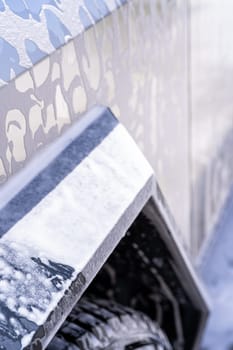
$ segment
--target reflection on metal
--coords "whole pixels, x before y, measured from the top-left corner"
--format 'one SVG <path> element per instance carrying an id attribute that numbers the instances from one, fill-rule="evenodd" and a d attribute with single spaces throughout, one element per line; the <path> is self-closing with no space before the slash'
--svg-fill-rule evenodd
<path id="1" fill-rule="evenodd" d="M 177 233 L 167 207 L 156 182 L 152 169 L 126 130 L 115 118 L 109 110 L 98 108 L 92 112 L 92 121 L 85 130 L 79 128 L 79 122 L 63 135 L 65 148 L 57 157 L 0 212 L 1 239 L 0 239 L 2 279 L 0 285 L 0 294 L 3 304 L 0 313 L 0 330 L 1 350 L 41 349 L 47 345 L 74 305 L 122 238 L 143 208 L 143 214 L 139 216 L 131 230 L 132 236 L 139 228 L 139 242 L 134 236 L 138 256 L 143 264 L 152 259 L 149 272 L 155 286 L 158 281 L 174 315 L 175 338 L 170 337 L 177 343 L 177 349 L 193 349 L 205 322 L 207 306 L 203 293 L 195 275 L 177 241 Z M 144 238 L 141 242 L 142 226 L 136 223 L 142 219 L 146 229 Z M 192 323 L 185 325 L 188 310 L 188 317 L 193 316 Z M 13 332 L 6 331 L 9 321 Z M 163 260 L 163 267 L 159 263 L 160 256 Z"/>
<path id="2" fill-rule="evenodd" d="M 231 34 L 233 26 L 231 16 L 233 9 L 233 3 L 226 0 L 220 2 L 216 0 L 193 0 L 190 2 L 191 10 L 191 89 L 193 127 L 192 132 L 193 166 L 193 185 L 194 189 L 193 208 L 193 239 L 192 246 L 195 252 L 199 251 L 204 239 L 209 237 L 220 217 L 227 197 L 231 191 L 233 176 L 233 155 L 232 151 L 233 143 L 233 120 L 232 89 L 233 48 Z M 206 246 L 210 243 L 207 238 Z"/>
<path id="3" fill-rule="evenodd" d="M 188 138 L 189 122 L 187 114 L 186 81 L 185 29 L 186 23 L 186 5 L 184 1 L 134 0 L 122 5 L 123 1 L 118 1 L 112 9 L 121 4 L 119 8 L 107 16 L 102 7 L 101 21 L 77 36 L 72 34 L 72 40 L 1 89 L 1 103 L 0 138 L 0 182 L 4 185 L 10 177 L 26 165 L 31 158 L 47 144 L 56 138 L 87 110 L 97 104 L 109 106 L 130 132 L 152 165 L 170 206 L 181 229 L 183 242 L 186 247 L 190 245 L 189 226 L 189 142 Z M 92 16 L 82 14 L 82 18 L 93 18 L 95 12 L 92 8 Z M 34 52 L 32 43 L 27 42 L 27 48 Z M 73 22 L 69 25 L 65 24 L 71 34 Z M 58 11 L 51 7 L 50 11 Z"/>
<path id="4" fill-rule="evenodd" d="M 0 311 L 0 330 L 1 350 L 13 350 L 28 349 L 30 343 L 33 349 L 40 349 L 47 345 L 82 293 L 124 234 L 150 196 L 153 185 L 153 171 L 129 135 L 108 110 L 97 108 L 85 117 L 91 121 L 87 129 L 80 128 L 80 124 L 74 125 L 62 138 L 63 147 L 69 144 L 59 156 L 1 210 L 0 215 L 1 238 L 0 243 L 1 257 L 0 261 L 1 267 L 0 296 L 3 304 Z M 8 326 L 9 321 L 12 327 L 12 333 Z M 51 147 L 46 153 L 51 154 Z"/>
<path id="5" fill-rule="evenodd" d="M 0 56 L 1 63 L 0 72 L 0 86 L 14 78 L 27 69 L 66 43 L 71 38 L 76 36 L 102 18 L 109 14 L 118 7 L 126 2 L 126 0 L 103 0 L 99 1 L 75 0 L 39 0 L 36 2 L 30 0 L 4 1 L 0 0 L 0 20 L 1 24 L 0 33 L 0 47 L 1 45 Z"/>

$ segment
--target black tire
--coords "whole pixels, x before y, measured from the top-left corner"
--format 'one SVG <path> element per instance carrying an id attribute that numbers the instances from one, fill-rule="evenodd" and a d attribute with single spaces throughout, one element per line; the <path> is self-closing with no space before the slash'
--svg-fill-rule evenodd
<path id="1" fill-rule="evenodd" d="M 155 323 L 142 313 L 109 301 L 102 300 L 88 301 L 86 299 L 79 302 L 66 321 L 56 336 L 47 348 L 49 350 L 132 350 L 137 349 L 152 350 L 170 350 L 172 349 L 166 337 L 159 327 Z"/>

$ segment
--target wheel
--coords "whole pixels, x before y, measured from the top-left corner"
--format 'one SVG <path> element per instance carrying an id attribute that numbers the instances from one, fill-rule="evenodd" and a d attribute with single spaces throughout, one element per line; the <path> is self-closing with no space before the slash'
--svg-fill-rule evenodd
<path id="1" fill-rule="evenodd" d="M 49 350 L 132 350 L 136 349 L 151 350 L 170 350 L 172 349 L 165 335 L 155 323 L 142 313 L 109 301 L 101 300 L 90 301 L 85 299 L 78 303 L 56 336 L 47 348 Z"/>

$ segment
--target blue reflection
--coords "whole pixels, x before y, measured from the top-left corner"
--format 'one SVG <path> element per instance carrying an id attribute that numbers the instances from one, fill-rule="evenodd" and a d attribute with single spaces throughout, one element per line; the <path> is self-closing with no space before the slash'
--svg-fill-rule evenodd
<path id="1" fill-rule="evenodd" d="M 1 12 L 5 11 L 5 7 L 2 1 L 3 0 L 0 0 L 0 10 Z"/>
<path id="2" fill-rule="evenodd" d="M 44 11 L 47 23 L 47 26 L 51 43 L 56 48 L 65 43 L 65 37 L 67 36 L 71 36 L 70 32 L 69 31 L 66 27 L 54 13 L 49 10 L 46 10 Z"/>
<path id="3" fill-rule="evenodd" d="M 35 20 L 40 21 L 40 14 L 43 8 L 43 5 L 48 5 L 53 6 L 57 8 L 58 8 L 57 3 L 53 0 L 26 0 L 27 6 L 28 4 L 28 8 L 30 12 L 30 13 Z"/>
<path id="4" fill-rule="evenodd" d="M 108 14 L 109 14 L 109 10 L 106 4 L 103 0 L 96 0 L 97 7 L 98 7 L 101 12 L 102 15 L 105 16 Z"/>
<path id="5" fill-rule="evenodd" d="M 92 0 L 85 0 L 84 2 L 87 9 L 91 15 L 94 19 L 96 22 L 99 18 L 100 20 L 100 13 L 97 7 L 96 6 L 95 2 Z"/>
<path id="6" fill-rule="evenodd" d="M 40 60 L 46 56 L 46 53 L 39 48 L 37 44 L 33 41 L 28 39 L 26 39 L 24 43 L 25 43 L 25 46 L 27 54 L 29 57 L 32 63 L 34 63 Z"/>
<path id="7" fill-rule="evenodd" d="M 81 7 L 80 6 L 79 12 L 79 16 L 82 23 L 85 29 L 86 28 L 87 28 L 91 26 L 92 24 L 91 20 L 86 11 Z"/>
<path id="8" fill-rule="evenodd" d="M 19 63 L 19 56 L 17 51 L 15 47 L 14 47 L 8 42 L 4 39 L 0 37 L 0 79 L 4 80 L 5 81 L 9 81 L 11 77 L 11 70 L 12 70 L 17 74 L 21 73 L 24 69 Z"/>
<path id="9" fill-rule="evenodd" d="M 12 12 L 21 17 L 25 19 L 28 19 L 29 17 L 29 12 L 25 5 L 25 3 L 21 0 L 5 0 L 6 4 L 8 5 Z"/>

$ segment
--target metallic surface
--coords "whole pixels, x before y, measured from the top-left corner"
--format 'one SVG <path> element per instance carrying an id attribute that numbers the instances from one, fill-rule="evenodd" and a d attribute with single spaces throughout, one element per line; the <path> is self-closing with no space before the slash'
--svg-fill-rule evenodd
<path id="1" fill-rule="evenodd" d="M 71 144 L 17 196 L 1 212 L 2 236 L 0 240 L 1 257 L 0 262 L 1 279 L 0 286 L 0 299 L 2 303 L 0 313 L 0 330 L 1 350 L 7 350 L 31 349 L 41 349 L 47 345 L 78 299 L 125 233 L 127 229 L 148 199 L 152 190 L 153 171 L 129 135 L 108 110 L 96 109 L 96 119 L 79 137 L 70 139 Z M 10 226 L 4 227 L 6 221 Z M 12 211 L 16 215 L 12 219 Z M 135 177 L 129 176 L 132 172 Z"/>
<path id="2" fill-rule="evenodd" d="M 41 349 L 47 345 L 74 305 L 122 238 L 129 227 L 142 210 L 150 221 L 153 228 L 144 233 L 154 239 L 150 244 L 141 244 L 138 254 L 144 260 L 151 245 L 150 256 L 159 259 L 157 247 L 161 238 L 164 252 L 165 265 L 169 264 L 169 276 L 163 276 L 161 283 L 166 296 L 170 298 L 174 283 L 180 286 L 170 300 L 176 310 L 180 302 L 193 310 L 197 317 L 192 327 L 192 339 L 180 331 L 179 310 L 175 317 L 175 323 L 178 330 L 177 349 L 187 348 L 189 343 L 194 348 L 204 325 L 208 309 L 204 294 L 195 274 L 178 242 L 176 227 L 154 177 L 152 169 L 127 132 L 117 121 L 109 110 L 97 109 L 96 120 L 76 138 L 67 137 L 72 141 L 65 150 L 1 211 L 2 222 L 1 252 L 1 273 L 0 296 L 3 303 L 0 314 L 0 328 L 1 350 Z M 21 215 L 11 220 L 12 208 Z M 157 279 L 156 265 L 152 262 L 152 271 Z M 4 222 L 10 223 L 10 227 L 4 228 Z M 182 293 L 188 298 L 182 298 Z M 31 195 L 32 188 L 35 196 Z"/>
<path id="3" fill-rule="evenodd" d="M 95 0 L 91 1 L 85 0 L 40 0 L 36 1 L 30 0 L 0 0 L 0 20 L 1 24 L 0 31 L 0 58 L 1 62 L 0 73 L 0 84 L 2 85 L 14 78 L 24 71 L 44 58 L 60 47 L 105 16 L 124 3 L 126 0 Z"/>
<path id="4" fill-rule="evenodd" d="M 233 160 L 232 156 L 233 138 L 232 74 L 233 62 L 232 37 L 231 33 L 233 28 L 231 14 L 233 10 L 233 5 L 231 1 L 205 0 L 190 0 L 191 58 L 190 72 L 191 76 L 192 126 L 192 163 L 193 171 L 192 175 L 193 191 L 193 235 L 193 251 L 197 254 L 205 239 L 208 246 L 210 236 L 222 213 L 224 202 L 231 191 L 233 175 Z"/>
<path id="5" fill-rule="evenodd" d="M 48 144 L 56 138 L 86 111 L 96 104 L 107 105 L 127 128 L 155 170 L 157 178 L 166 197 L 182 233 L 180 237 L 185 247 L 190 250 L 190 217 L 189 119 L 187 113 L 187 104 L 186 5 L 186 1 L 132 0 L 113 11 L 120 4 L 112 1 L 106 2 L 110 12 L 98 12 L 102 20 L 83 32 L 86 27 L 82 25 L 80 31 L 73 32 L 68 43 L 56 50 L 47 51 L 48 56 L 1 89 L 1 98 L 3 102 L 0 107 L 1 116 L 0 125 L 0 180 L 3 186 L 17 173 L 37 154 Z M 67 17 L 73 7 L 74 18 L 79 22 L 80 17 L 71 0 L 69 6 L 65 6 L 68 1 L 54 2 L 41 6 L 41 19 L 48 10 L 58 16 L 65 24 L 68 31 L 72 32 L 73 16 L 69 27 Z M 44 20 L 38 21 L 33 11 L 29 19 L 25 18 L 19 20 L 28 26 L 32 20 L 39 34 L 48 29 Z M 94 23 L 98 18 L 94 20 L 86 1 L 83 8 Z M 39 39 L 35 43 L 42 51 L 46 50 Z M 22 31 L 23 39 L 27 40 L 27 31 Z M 21 47 L 19 43 L 14 45 L 19 52 Z M 13 11 L 11 15 L 18 18 L 18 14 Z M 60 11 L 59 7 L 65 8 L 64 12 Z M 25 49 L 21 54 L 26 57 Z M 32 30 L 32 35 L 38 35 Z M 44 40 L 48 37 L 48 32 Z"/>

